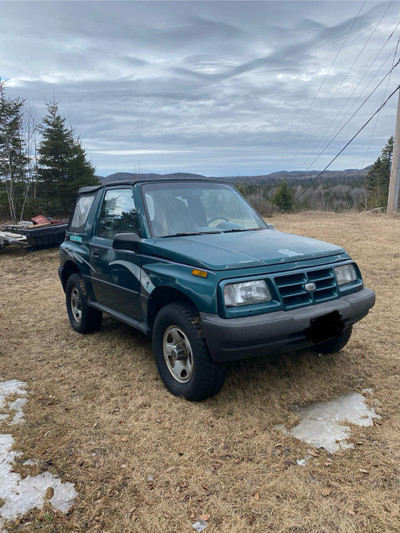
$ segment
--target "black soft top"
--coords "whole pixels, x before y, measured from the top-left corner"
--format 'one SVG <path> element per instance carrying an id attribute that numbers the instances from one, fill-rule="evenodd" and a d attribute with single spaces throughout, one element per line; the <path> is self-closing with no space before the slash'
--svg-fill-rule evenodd
<path id="1" fill-rule="evenodd" d="M 160 177 L 148 179 L 144 178 L 140 178 L 129 180 L 121 180 L 113 182 L 103 184 L 95 186 L 87 186 L 81 187 L 78 191 L 79 195 L 85 194 L 89 194 L 97 191 L 105 187 L 110 188 L 116 186 L 132 186 L 137 183 L 166 182 L 164 181 L 179 182 L 192 182 L 200 181 L 209 182 L 226 183 L 225 180 L 209 178 L 205 177 L 193 178 L 165 177 Z"/>
<path id="2" fill-rule="evenodd" d="M 137 182 L 141 180 L 127 180 L 125 181 L 118 181 L 105 184 L 103 184 L 95 186 L 86 186 L 82 187 L 78 190 L 78 194 L 89 194 L 93 192 L 95 192 L 105 187 L 122 186 L 120 185 L 130 186 L 134 185 Z"/>
<path id="3" fill-rule="evenodd" d="M 94 192 L 104 187 L 103 185 L 100 185 L 96 186 L 86 186 L 82 187 L 79 189 L 77 194 L 88 194 L 92 192 Z"/>

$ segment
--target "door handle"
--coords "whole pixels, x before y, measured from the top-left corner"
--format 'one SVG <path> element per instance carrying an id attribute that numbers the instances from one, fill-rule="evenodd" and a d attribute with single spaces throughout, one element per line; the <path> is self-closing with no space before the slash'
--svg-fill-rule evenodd
<path id="1" fill-rule="evenodd" d="M 98 258 L 99 256 L 99 249 L 95 248 L 93 248 L 92 253 L 93 257 Z"/>

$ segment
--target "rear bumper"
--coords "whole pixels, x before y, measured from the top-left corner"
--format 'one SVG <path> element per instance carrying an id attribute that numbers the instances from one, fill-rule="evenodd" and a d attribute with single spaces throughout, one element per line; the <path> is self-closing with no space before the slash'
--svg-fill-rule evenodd
<path id="1" fill-rule="evenodd" d="M 229 319 L 222 318 L 215 314 L 200 313 L 204 333 L 208 348 L 213 359 L 218 362 L 230 361 L 273 353 L 278 353 L 306 348 L 314 344 L 307 337 L 305 330 L 310 327 L 312 319 L 327 315 L 336 311 L 340 313 L 344 326 L 349 326 L 366 316 L 375 303 L 375 294 L 371 289 L 363 288 L 364 289 L 331 301 L 290 311 L 279 311 L 253 316 Z"/>

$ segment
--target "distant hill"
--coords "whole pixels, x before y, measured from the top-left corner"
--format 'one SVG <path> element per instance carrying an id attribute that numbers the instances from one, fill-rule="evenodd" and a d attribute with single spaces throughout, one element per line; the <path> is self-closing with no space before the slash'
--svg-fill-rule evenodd
<path id="1" fill-rule="evenodd" d="M 228 181 L 235 183 L 239 182 L 246 183 L 263 183 L 272 185 L 280 182 L 285 179 L 290 185 L 299 184 L 305 184 L 314 180 L 320 175 L 321 171 L 315 170 L 310 171 L 281 171 L 265 175 L 253 176 L 236 176 L 228 178 L 224 178 Z M 319 183 L 344 183 L 349 184 L 364 183 L 365 177 L 368 171 L 368 167 L 364 169 L 349 169 L 341 171 L 325 171 L 318 179 Z"/>
<path id="2" fill-rule="evenodd" d="M 172 178 L 189 179 L 203 178 L 206 177 L 201 175 L 190 173 L 174 173 L 162 175 L 153 173 L 143 174 L 123 172 L 119 172 L 110 175 L 106 177 L 98 177 L 103 184 L 107 184 L 119 181 L 131 181 L 139 179 L 144 180 L 150 179 L 167 178 L 174 179 Z"/>
<path id="3" fill-rule="evenodd" d="M 285 178 L 289 184 L 307 183 L 315 179 L 321 172 L 313 169 L 312 171 L 283 171 L 275 172 L 270 174 L 254 176 L 232 176 L 213 178 L 216 180 L 221 180 L 236 183 L 240 182 L 247 183 L 265 183 L 272 184 L 281 182 Z M 118 172 L 105 177 L 98 177 L 102 183 L 107 184 L 118 181 L 132 181 L 136 179 L 140 179 L 147 180 L 147 179 L 170 178 L 193 179 L 207 177 L 202 175 L 190 173 L 183 173 L 159 174 L 153 173 L 143 174 L 124 172 Z M 321 183 L 346 183 L 350 184 L 363 183 L 366 175 L 370 167 L 363 169 L 349 169 L 341 171 L 325 171 L 323 175 L 317 180 Z"/>

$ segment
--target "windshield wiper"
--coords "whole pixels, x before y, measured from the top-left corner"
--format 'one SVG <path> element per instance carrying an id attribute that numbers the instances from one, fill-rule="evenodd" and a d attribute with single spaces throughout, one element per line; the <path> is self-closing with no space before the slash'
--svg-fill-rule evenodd
<path id="1" fill-rule="evenodd" d="M 252 231 L 256 231 L 261 230 L 266 228 L 234 228 L 232 229 L 226 230 L 222 233 L 239 232 Z"/>
<path id="2" fill-rule="evenodd" d="M 216 234 L 223 233 L 220 231 L 203 231 L 201 232 L 179 232 L 175 234 L 165 235 L 161 237 L 165 238 L 178 237 L 187 236 L 191 236 L 207 234 Z"/>

